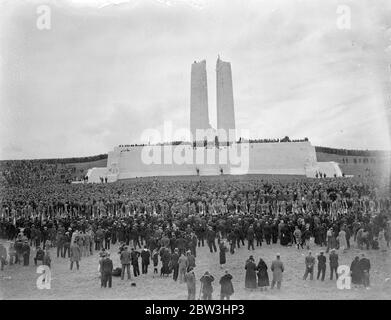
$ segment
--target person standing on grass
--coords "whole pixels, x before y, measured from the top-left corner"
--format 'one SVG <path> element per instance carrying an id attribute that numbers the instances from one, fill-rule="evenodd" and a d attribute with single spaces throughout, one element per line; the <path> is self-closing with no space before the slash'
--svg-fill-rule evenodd
<path id="1" fill-rule="evenodd" d="M 212 227 L 209 227 L 207 232 L 206 235 L 208 246 L 211 254 L 212 253 L 217 251 L 215 240 L 216 238 L 216 234 Z"/>
<path id="2" fill-rule="evenodd" d="M 142 274 L 147 274 L 148 270 L 148 267 L 150 263 L 150 258 L 151 256 L 150 252 L 147 248 L 147 246 L 144 246 L 143 250 L 141 251 L 142 269 Z"/>
<path id="3" fill-rule="evenodd" d="M 226 246 L 224 241 L 221 241 L 219 245 L 219 255 L 220 269 L 221 267 L 222 269 L 226 262 L 226 253 L 228 249 Z"/>
<path id="4" fill-rule="evenodd" d="M 51 260 L 50 251 L 47 249 L 46 248 L 43 256 L 43 258 L 42 263 L 50 268 L 51 268 Z"/>
<path id="5" fill-rule="evenodd" d="M 187 272 L 190 268 L 194 269 L 196 267 L 195 258 L 195 257 L 189 249 L 187 252 L 187 257 L 188 265 Z"/>
<path id="6" fill-rule="evenodd" d="M 70 251 L 71 237 L 69 232 L 66 232 L 64 236 L 63 243 L 63 258 L 66 258 L 66 254 L 68 253 L 68 258 L 70 258 Z"/>
<path id="7" fill-rule="evenodd" d="M 219 282 L 221 286 L 220 296 L 220 300 L 230 300 L 230 296 L 234 293 L 234 290 L 232 282 L 232 278 L 233 278 L 231 274 L 229 274 L 228 270 L 225 270 L 225 274 L 221 277 L 220 282 Z"/>
<path id="8" fill-rule="evenodd" d="M 179 272 L 179 265 L 178 260 L 179 262 L 179 256 L 178 252 L 179 252 L 178 248 L 176 248 L 175 247 L 174 252 L 171 256 L 171 260 L 170 261 L 171 267 L 173 271 L 173 280 L 176 281 L 177 281 Z"/>
<path id="9" fill-rule="evenodd" d="M 108 283 L 108 287 L 111 288 L 112 286 L 112 279 L 113 263 L 111 259 L 110 258 L 110 254 L 111 253 L 107 252 L 101 262 L 101 287 L 102 287 L 106 288 Z"/>
<path id="10" fill-rule="evenodd" d="M 331 252 L 329 256 L 330 272 L 330 280 L 333 280 L 333 276 L 334 272 L 336 276 L 336 279 L 338 279 L 338 275 L 337 271 L 339 263 L 338 262 L 338 254 L 336 253 L 334 248 L 330 250 L 332 251 Z"/>
<path id="11" fill-rule="evenodd" d="M 6 258 L 7 260 L 7 251 L 3 244 L 0 243 L 0 257 L 1 271 L 5 270 L 4 269 L 4 264 L 5 266 L 7 262 Z"/>
<path id="12" fill-rule="evenodd" d="M 182 251 L 178 260 L 179 268 L 179 279 L 180 283 L 183 283 L 184 281 L 184 276 L 187 270 L 188 266 L 188 260 L 186 256 L 185 256 L 183 252 Z"/>
<path id="13" fill-rule="evenodd" d="M 342 228 L 339 233 L 337 238 L 339 243 L 339 247 L 342 251 L 343 254 L 346 251 L 347 247 L 346 233 L 343 228 Z"/>
<path id="14" fill-rule="evenodd" d="M 318 262 L 318 268 L 317 279 L 318 281 L 321 274 L 321 281 L 324 281 L 326 269 L 326 256 L 324 256 L 324 252 L 322 251 L 321 251 L 317 258 Z"/>
<path id="15" fill-rule="evenodd" d="M 136 277 L 140 275 L 139 266 L 138 257 L 139 259 L 140 253 L 133 248 L 131 248 L 131 261 L 133 269 L 134 277 Z"/>
<path id="16" fill-rule="evenodd" d="M 359 265 L 362 277 L 362 283 L 366 289 L 369 289 L 370 283 L 369 275 L 369 271 L 371 266 L 370 264 L 370 260 L 367 258 L 366 258 L 364 253 L 362 253 L 362 257 L 359 261 L 358 263 Z"/>
<path id="17" fill-rule="evenodd" d="M 127 246 L 124 246 L 123 249 L 120 254 L 120 260 L 122 268 L 121 276 L 121 280 L 124 280 L 125 270 L 125 268 L 128 276 L 128 279 L 131 279 L 130 269 L 131 255 L 129 251 Z"/>
<path id="18" fill-rule="evenodd" d="M 268 273 L 268 268 L 265 262 L 261 257 L 257 266 L 258 288 L 259 286 L 262 292 L 264 288 L 266 292 L 268 286 L 270 285 Z"/>
<path id="19" fill-rule="evenodd" d="M 75 261 L 76 265 L 78 271 L 79 269 L 79 263 L 81 259 L 81 250 L 76 241 L 71 245 L 70 250 L 70 259 L 71 263 L 70 266 L 70 270 L 74 269 L 73 268 L 73 264 Z"/>
<path id="20" fill-rule="evenodd" d="M 360 260 L 360 259 L 357 255 L 354 260 L 352 262 L 350 267 L 351 275 L 351 281 L 354 286 L 358 286 L 362 284 L 362 274 L 359 262 Z"/>
<path id="21" fill-rule="evenodd" d="M 283 263 L 280 259 L 280 255 L 279 252 L 276 256 L 276 260 L 273 261 L 271 267 L 271 271 L 273 272 L 273 276 L 271 285 L 271 289 L 273 289 L 276 283 L 277 285 L 277 289 L 279 289 L 281 288 L 283 272 L 284 272 L 284 267 Z"/>
<path id="22" fill-rule="evenodd" d="M 315 259 L 312 255 L 311 251 L 309 251 L 308 254 L 309 255 L 305 257 L 305 268 L 306 266 L 305 272 L 303 278 L 303 280 L 306 280 L 309 273 L 310 275 L 310 280 L 313 280 L 314 267 L 315 263 Z"/>
<path id="23" fill-rule="evenodd" d="M 293 234 L 296 244 L 297 249 L 300 249 L 300 245 L 303 250 L 302 235 L 301 231 L 297 225 L 296 224 Z"/>
<path id="24" fill-rule="evenodd" d="M 212 275 L 211 276 L 207 270 L 204 275 L 201 277 L 200 281 L 202 284 L 202 288 L 203 300 L 212 300 L 212 295 L 213 291 L 212 282 L 214 281 L 214 277 Z"/>
<path id="25" fill-rule="evenodd" d="M 196 280 L 194 270 L 192 267 L 189 267 L 189 269 L 184 278 L 187 285 L 188 293 L 188 300 L 195 300 L 196 290 Z"/>
<path id="26" fill-rule="evenodd" d="M 25 266 L 29 266 L 30 250 L 30 246 L 28 242 L 28 240 L 25 240 L 22 246 L 23 261 L 23 265 Z"/>
<path id="27" fill-rule="evenodd" d="M 158 266 L 159 256 L 159 252 L 157 248 L 156 247 L 153 251 L 152 255 L 152 259 L 154 268 L 153 275 L 158 274 Z"/>
<path id="28" fill-rule="evenodd" d="M 255 263 L 252 254 L 246 262 L 245 267 L 246 271 L 245 278 L 245 288 L 249 289 L 253 289 L 257 288 L 256 264 Z"/>

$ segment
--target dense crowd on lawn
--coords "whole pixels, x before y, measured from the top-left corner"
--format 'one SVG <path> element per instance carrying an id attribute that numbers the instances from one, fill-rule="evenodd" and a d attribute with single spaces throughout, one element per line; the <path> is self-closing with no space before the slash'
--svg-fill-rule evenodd
<path id="1" fill-rule="evenodd" d="M 7 186 L 35 186 L 50 183 L 68 183 L 72 181 L 76 169 L 59 163 L 51 163 L 43 161 L 31 160 L 22 160 L 18 161 L 2 161 L 0 164 L 0 185 Z"/>
<path id="2" fill-rule="evenodd" d="M 219 251 L 220 263 L 224 267 L 226 251 L 233 254 L 242 246 L 253 251 L 255 246 L 270 245 L 291 246 L 299 250 L 312 246 L 311 238 L 318 247 L 333 255 L 335 249 L 345 251 L 353 245 L 365 250 L 388 250 L 391 232 L 390 216 L 391 202 L 389 194 L 382 194 L 374 182 L 351 178 L 338 178 L 316 179 L 283 177 L 275 178 L 250 177 L 246 179 L 218 177 L 214 179 L 138 179 L 128 182 L 118 182 L 110 184 L 54 184 L 48 183 L 38 186 L 1 188 L 0 237 L 13 241 L 11 251 L 17 261 L 29 264 L 30 248 L 34 246 L 37 250 L 36 260 L 44 260 L 50 264 L 50 248 L 56 245 L 58 257 L 69 257 L 78 267 L 82 255 L 90 255 L 96 250 L 100 251 L 102 272 L 110 269 L 110 276 L 102 274 L 102 283 L 110 283 L 113 266 L 105 252 L 112 244 L 121 243 L 121 277 L 127 271 L 130 278 L 128 265 L 132 264 L 135 277 L 139 274 L 138 259 L 141 255 L 143 266 L 152 259 L 155 268 L 161 260 L 161 275 L 174 272 L 174 278 L 183 281 L 190 277 L 197 253 L 197 247 L 206 244 L 211 253 Z M 264 272 L 263 262 L 256 267 L 252 257 L 246 263 L 247 273 Z M 306 263 L 313 267 L 313 258 L 306 258 Z M 281 264 L 277 261 L 273 266 L 281 272 Z M 275 280 L 272 284 L 280 287 L 281 281 Z M 254 285 L 252 280 L 245 286 L 250 288 Z M 211 278 L 206 274 L 204 280 Z M 132 250 L 128 251 L 127 246 L 131 246 Z"/>

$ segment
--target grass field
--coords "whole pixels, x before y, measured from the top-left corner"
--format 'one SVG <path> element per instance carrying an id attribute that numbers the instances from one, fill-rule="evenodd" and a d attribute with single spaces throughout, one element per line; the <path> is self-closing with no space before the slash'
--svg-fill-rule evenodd
<path id="1" fill-rule="evenodd" d="M 384 253 L 374 250 L 366 252 L 372 266 L 370 274 L 371 286 L 369 290 L 362 288 L 347 290 L 338 290 L 335 281 L 329 281 L 329 268 L 326 269 L 326 280 L 323 282 L 315 280 L 302 280 L 304 269 L 304 257 L 306 250 L 299 251 L 292 247 L 284 247 L 277 244 L 270 246 L 263 246 L 250 253 L 245 247 L 241 247 L 234 255 L 228 253 L 226 267 L 234 277 L 233 281 L 235 292 L 232 299 L 303 299 L 307 300 L 330 299 L 372 299 L 376 300 L 391 299 L 391 266 L 390 251 Z M 113 288 L 101 289 L 98 271 L 98 256 L 96 252 L 93 256 L 82 258 L 80 271 L 69 269 L 69 259 L 55 258 L 55 248 L 50 250 L 52 255 L 52 276 L 51 289 L 37 289 L 36 282 L 38 275 L 32 258 L 35 254 L 33 249 L 31 255 L 30 266 L 26 267 L 20 265 L 6 266 L 4 271 L 0 273 L 0 299 L 145 299 L 165 299 L 174 300 L 187 298 L 187 291 L 186 284 L 173 281 L 171 277 L 167 278 L 152 277 L 153 266 L 149 266 L 149 273 L 130 280 L 122 280 L 113 276 Z M 257 263 L 261 255 L 269 267 L 277 252 L 281 253 L 281 258 L 285 265 L 285 270 L 281 291 L 269 290 L 265 292 L 245 290 L 244 285 L 244 279 L 245 275 L 244 264 L 250 254 L 254 255 Z M 218 252 L 211 254 L 206 246 L 198 249 L 196 258 L 197 298 L 200 286 L 199 279 L 207 269 L 215 277 L 213 298 L 218 300 L 220 289 L 218 282 L 223 273 L 219 265 Z M 353 248 L 345 253 L 340 253 L 340 264 L 349 265 L 355 256 L 362 252 Z M 114 267 L 119 266 L 119 259 L 116 245 L 110 249 Z M 319 247 L 312 246 L 311 251 L 315 254 L 321 251 Z M 136 283 L 136 287 L 131 286 L 132 281 Z M 269 269 L 269 277 L 271 280 L 271 273 Z"/>

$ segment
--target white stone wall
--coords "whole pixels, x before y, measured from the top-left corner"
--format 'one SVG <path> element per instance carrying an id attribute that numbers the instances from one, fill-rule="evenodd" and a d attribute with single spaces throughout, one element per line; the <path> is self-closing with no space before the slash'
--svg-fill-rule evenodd
<path id="1" fill-rule="evenodd" d="M 123 179 L 138 177 L 155 176 L 197 175 L 197 167 L 200 175 L 220 175 L 223 168 L 223 174 L 282 174 L 303 175 L 312 174 L 317 168 L 315 148 L 308 142 L 293 142 L 291 143 L 269 143 L 235 144 L 234 147 L 206 148 L 202 147 L 193 149 L 191 145 L 174 146 L 122 147 L 117 147 L 114 151 L 109 153 L 107 174 L 112 176 L 108 180 L 113 182 L 116 178 Z M 178 163 L 178 159 L 174 159 L 174 154 L 181 155 L 182 163 Z M 233 152 L 240 161 L 235 163 L 234 159 L 229 152 Z M 160 163 L 150 163 L 153 158 L 155 162 L 160 160 Z M 184 158 L 186 153 L 188 157 Z"/>

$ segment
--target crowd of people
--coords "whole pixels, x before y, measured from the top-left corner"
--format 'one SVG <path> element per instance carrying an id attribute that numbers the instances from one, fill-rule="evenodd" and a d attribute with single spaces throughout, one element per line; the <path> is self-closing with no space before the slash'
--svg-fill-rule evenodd
<path id="1" fill-rule="evenodd" d="M 108 184 L 47 184 L 25 187 L 9 187 L 1 189 L 0 224 L 0 238 L 12 241 L 7 254 L 0 248 L 2 265 L 18 263 L 29 265 L 31 247 L 35 248 L 34 263 L 51 264 L 51 248 L 55 247 L 57 258 L 70 258 L 70 269 L 79 269 L 81 258 L 98 251 L 100 259 L 101 287 L 112 286 L 112 276 L 131 279 L 130 265 L 136 278 L 140 275 L 139 262 L 141 257 L 142 274 L 148 273 L 148 266 L 153 263 L 153 276 L 159 275 L 158 265 L 160 264 L 160 277 L 171 275 L 175 281 L 187 283 L 189 299 L 195 299 L 195 269 L 198 247 L 206 245 L 210 253 L 219 252 L 219 262 L 222 269 L 226 267 L 226 253 L 235 254 L 242 246 L 251 251 L 257 247 L 279 245 L 290 246 L 295 250 L 310 250 L 314 244 L 329 254 L 331 276 L 336 273 L 335 250 L 346 251 L 354 244 L 360 249 L 386 251 L 389 247 L 391 231 L 390 217 L 391 203 L 390 195 L 383 194 L 373 182 L 350 178 L 313 179 L 284 177 L 274 178 L 255 177 L 251 178 L 218 177 L 211 179 L 137 179 L 133 181 Z M 281 288 L 284 265 L 279 254 L 270 266 L 273 277 L 270 285 L 266 263 L 261 258 L 257 265 L 252 255 L 245 264 L 245 288 Z M 369 286 L 369 264 L 358 257 L 351 265 L 353 282 Z M 206 272 L 201 278 L 201 292 L 204 299 L 212 298 L 214 276 Z M 222 298 L 229 298 L 233 293 L 232 276 L 227 270 L 220 280 Z M 302 279 L 313 278 L 315 259 L 309 252 L 305 259 L 305 273 Z M 114 268 L 109 249 L 118 243 L 121 266 Z M 318 257 L 318 278 L 324 279 L 326 257 L 323 251 Z"/>
<path id="2" fill-rule="evenodd" d="M 2 161 L 0 164 L 0 184 L 4 186 L 28 186 L 47 183 L 63 183 L 72 181 L 74 175 L 76 171 L 76 168 L 67 166 L 65 164 L 44 162 L 45 161 L 29 160 L 21 160 L 19 161 Z"/>

